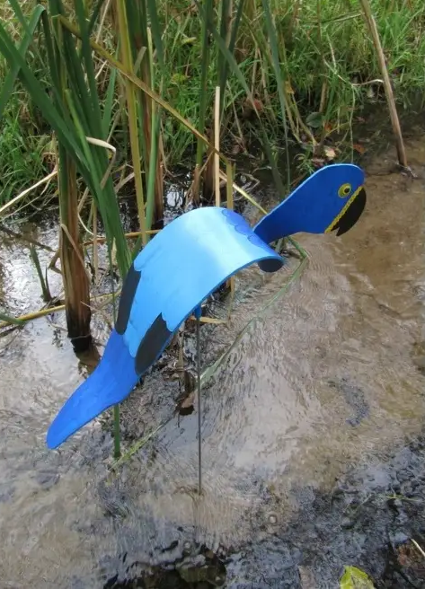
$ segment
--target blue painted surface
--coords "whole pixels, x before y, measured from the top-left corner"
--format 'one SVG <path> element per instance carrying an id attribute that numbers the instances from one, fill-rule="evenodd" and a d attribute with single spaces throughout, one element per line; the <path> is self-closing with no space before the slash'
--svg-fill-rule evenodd
<path id="1" fill-rule="evenodd" d="M 194 210 L 179 217 L 163 229 L 145 248 L 137 257 L 134 262 L 135 269 L 141 272 L 141 279 L 135 295 L 128 327 L 124 335 L 124 339 L 129 348 L 131 356 L 135 356 L 141 340 L 156 317 L 161 313 L 169 330 L 174 332 L 203 300 L 230 276 L 247 266 L 264 259 L 275 259 L 283 264 L 283 260 L 266 244 L 255 235 L 249 225 L 241 215 L 218 207 L 205 207 Z"/>
<path id="2" fill-rule="evenodd" d="M 178 217 L 153 238 L 134 260 L 134 269 L 141 274 L 133 297 L 119 305 L 130 305 L 128 320 L 121 335 L 114 329 L 107 344 L 104 354 L 97 368 L 78 388 L 64 405 L 48 430 L 47 441 L 48 448 L 55 448 L 109 407 L 122 401 L 129 395 L 143 373 L 137 374 L 135 359 L 140 346 L 148 339 L 148 329 L 155 330 L 155 322 L 159 317 L 166 325 L 165 335 L 149 367 L 156 361 L 183 321 L 200 307 L 201 303 L 231 276 L 249 265 L 267 260 L 269 264 L 269 271 L 277 271 L 282 265 L 284 260 L 267 245 L 277 239 L 298 232 L 323 233 L 340 213 L 350 197 L 363 183 L 363 172 L 354 165 L 335 165 L 321 169 L 304 182 L 283 202 L 267 215 L 252 229 L 240 214 L 218 207 L 206 207 L 197 209 Z M 345 198 L 338 197 L 338 190 L 343 183 L 350 183 L 352 190 Z"/>
<path id="3" fill-rule="evenodd" d="M 122 337 L 113 329 L 100 362 L 91 375 L 83 382 L 66 402 L 49 428 L 46 441 L 49 448 L 55 448 L 109 407 L 122 401 L 131 391 L 138 382 L 138 376 L 135 372 L 135 364 Z"/>
<path id="4" fill-rule="evenodd" d="M 123 400 L 129 395 L 142 374 L 136 374 L 134 360 L 140 343 L 158 315 L 162 315 L 171 334 L 163 346 L 161 352 L 166 346 L 183 321 L 215 290 L 231 276 L 246 266 L 267 259 L 276 261 L 277 268 L 283 264 L 283 259 L 253 233 L 252 229 L 242 216 L 222 208 L 207 207 L 194 210 L 176 219 L 155 236 L 134 260 L 134 268 L 142 274 L 133 300 L 127 328 L 122 337 L 114 329 L 98 367 L 80 386 L 64 405 L 48 430 L 47 441 L 48 448 L 56 448 L 70 436 L 106 409 Z"/>
<path id="5" fill-rule="evenodd" d="M 335 164 L 319 169 L 302 183 L 281 203 L 274 208 L 269 214 L 262 218 L 254 228 L 254 232 L 268 244 L 275 240 L 301 232 L 316 234 L 324 233 L 333 220 L 341 211 L 354 192 L 364 184 L 364 173 L 361 168 L 351 164 Z M 342 197 L 338 195 L 338 189 L 345 184 L 351 184 L 351 192 L 346 196 Z"/>

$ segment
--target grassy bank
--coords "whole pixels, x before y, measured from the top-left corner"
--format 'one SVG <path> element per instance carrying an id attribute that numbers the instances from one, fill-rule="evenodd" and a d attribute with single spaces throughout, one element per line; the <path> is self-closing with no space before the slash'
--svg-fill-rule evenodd
<path id="1" fill-rule="evenodd" d="M 350 143 L 350 131 L 364 106 L 385 99 L 376 55 L 358 2 L 353 0 L 297 1 L 270 0 L 269 6 L 278 45 L 281 77 L 284 83 L 285 116 L 283 112 L 264 7 L 261 0 L 244 0 L 240 15 L 238 2 L 215 2 L 211 17 L 217 30 L 224 26 L 226 15 L 232 19 L 226 36 L 235 34 L 233 54 L 243 76 L 256 101 L 258 111 L 273 150 L 284 146 L 286 118 L 289 140 L 305 146 L 307 160 L 311 151 L 312 137 L 331 145 L 337 143 L 343 147 Z M 153 87 L 186 119 L 202 132 L 210 133 L 213 125 L 214 91 L 226 66 L 227 78 L 222 96 L 221 145 L 225 154 L 234 155 L 249 151 L 251 141 L 259 135 L 258 121 L 240 79 L 229 64 L 225 65 L 216 36 L 209 33 L 209 54 L 203 53 L 202 22 L 209 2 L 201 3 L 201 11 L 189 0 L 161 0 L 158 4 L 158 24 L 162 40 L 162 60 L 155 54 Z M 0 205 L 51 172 L 55 163 L 51 129 L 26 92 L 18 84 L 0 120 Z M 425 7 L 422 0 L 374 0 L 372 4 L 397 101 L 401 108 L 409 108 L 410 98 L 425 89 Z M 164 163 L 168 170 L 180 163 L 193 169 L 196 143 L 193 133 L 163 111 L 161 115 L 161 134 Z M 130 160 L 128 127 L 119 113 L 110 137 L 117 150 L 117 168 Z M 36 43 L 37 51 L 30 48 L 27 60 L 48 91 L 50 83 L 44 48 Z M 99 41 L 112 52 L 116 46 L 113 31 L 113 13 L 109 11 L 100 30 Z M 8 3 L 4 0 L 0 9 L 2 19 L 17 39 L 22 29 Z M 96 60 L 100 98 L 106 100 L 110 71 L 101 60 Z M 114 116 L 123 105 L 122 80 L 115 88 Z M 5 60 L 0 58 L 0 87 L 9 69 Z M 34 3 L 28 0 L 21 4 L 26 14 L 32 10 Z M 202 115 L 202 100 L 205 100 L 206 115 Z"/>

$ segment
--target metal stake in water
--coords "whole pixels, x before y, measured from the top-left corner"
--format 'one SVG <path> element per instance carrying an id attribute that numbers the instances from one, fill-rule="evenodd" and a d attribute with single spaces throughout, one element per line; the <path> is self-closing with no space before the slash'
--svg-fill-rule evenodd
<path id="1" fill-rule="evenodd" d="M 196 362 L 197 376 L 198 402 L 198 489 L 200 496 L 202 493 L 202 449 L 201 426 L 201 369 L 200 346 L 200 327 L 201 307 L 198 307 L 195 312 L 196 322 L 196 354 L 197 358 Z"/>

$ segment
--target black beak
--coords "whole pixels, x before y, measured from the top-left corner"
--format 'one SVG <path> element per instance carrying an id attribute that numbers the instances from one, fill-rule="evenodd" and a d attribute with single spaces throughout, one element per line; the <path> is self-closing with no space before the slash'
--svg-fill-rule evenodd
<path id="1" fill-rule="evenodd" d="M 332 231 L 337 231 L 336 235 L 340 236 L 349 231 L 357 222 L 361 216 L 364 210 L 366 203 L 367 198 L 365 189 L 363 187 L 357 195 L 349 207 L 343 215 L 339 220 L 337 224 L 332 228 Z"/>

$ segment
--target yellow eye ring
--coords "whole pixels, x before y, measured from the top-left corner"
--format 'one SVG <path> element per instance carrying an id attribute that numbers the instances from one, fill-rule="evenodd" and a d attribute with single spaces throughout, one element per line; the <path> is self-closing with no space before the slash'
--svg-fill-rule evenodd
<path id="1" fill-rule="evenodd" d="M 345 198 L 350 195 L 352 189 L 351 184 L 347 183 L 346 183 L 342 185 L 341 185 L 338 191 L 338 193 L 339 197 L 344 198 Z"/>

